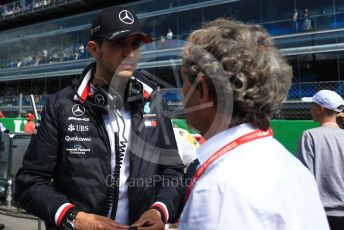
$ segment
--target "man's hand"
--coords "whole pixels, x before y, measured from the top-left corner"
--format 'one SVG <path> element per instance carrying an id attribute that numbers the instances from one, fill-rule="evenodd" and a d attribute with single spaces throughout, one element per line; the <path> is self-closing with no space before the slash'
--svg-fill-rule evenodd
<path id="1" fill-rule="evenodd" d="M 141 217 L 130 227 L 135 227 L 139 230 L 163 230 L 165 227 L 165 225 L 161 218 L 161 216 L 160 212 L 154 209 L 149 209 L 141 215 Z"/>
<path id="2" fill-rule="evenodd" d="M 102 216 L 98 215 L 90 214 L 83 212 L 78 212 L 75 218 L 75 229 L 78 230 L 116 230 L 129 229 L 129 226 L 123 225 L 122 225 L 107 217 Z"/>

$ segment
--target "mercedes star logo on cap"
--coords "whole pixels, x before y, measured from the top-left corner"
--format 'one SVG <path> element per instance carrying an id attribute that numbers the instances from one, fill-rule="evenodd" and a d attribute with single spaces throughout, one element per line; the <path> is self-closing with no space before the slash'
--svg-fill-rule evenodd
<path id="1" fill-rule="evenodd" d="M 98 93 L 95 97 L 95 103 L 100 106 L 104 106 L 105 104 L 105 99 L 103 95 L 99 94 Z"/>
<path id="2" fill-rule="evenodd" d="M 133 24 L 134 22 L 134 18 L 132 14 L 127 10 L 122 10 L 119 14 L 119 18 L 123 23 L 128 24 Z"/>
<path id="3" fill-rule="evenodd" d="M 85 111 L 85 108 L 81 105 L 77 104 L 73 106 L 72 109 L 72 113 L 76 116 L 78 117 L 83 115 Z"/>

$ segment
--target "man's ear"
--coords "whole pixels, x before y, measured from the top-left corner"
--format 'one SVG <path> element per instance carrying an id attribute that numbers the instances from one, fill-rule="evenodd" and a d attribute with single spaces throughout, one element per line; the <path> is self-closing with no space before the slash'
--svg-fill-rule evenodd
<path id="1" fill-rule="evenodd" d="M 320 106 L 319 107 L 319 113 L 321 113 L 325 111 L 324 107 Z"/>
<path id="2" fill-rule="evenodd" d="M 87 45 L 87 47 L 88 51 L 93 58 L 99 58 L 100 54 L 100 46 L 94 41 L 89 41 Z"/>
<path id="3" fill-rule="evenodd" d="M 201 101 L 203 102 L 207 102 L 212 101 L 212 99 L 210 93 L 210 89 L 204 76 L 201 76 L 199 80 L 197 90 L 198 88 L 198 95 Z"/>

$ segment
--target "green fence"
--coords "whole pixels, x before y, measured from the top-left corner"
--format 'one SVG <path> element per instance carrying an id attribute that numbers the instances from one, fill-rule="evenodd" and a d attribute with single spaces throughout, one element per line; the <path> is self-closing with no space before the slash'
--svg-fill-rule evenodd
<path id="1" fill-rule="evenodd" d="M 309 120 L 274 120 L 270 122 L 274 133 L 274 137 L 284 145 L 291 153 L 295 154 L 298 146 L 299 139 L 303 131 L 312 128 L 318 127 L 319 125 L 320 124 Z"/>
<path id="2" fill-rule="evenodd" d="M 297 149 L 298 142 L 301 134 L 305 130 L 319 126 L 319 124 L 312 121 L 306 120 L 274 120 L 270 122 L 274 133 L 274 137 L 279 141 L 293 154 L 295 154 Z M 188 129 L 184 119 L 176 119 L 174 121 L 173 119 L 173 124 L 181 128 Z M 190 130 L 188 130 L 192 133 L 195 133 Z"/>

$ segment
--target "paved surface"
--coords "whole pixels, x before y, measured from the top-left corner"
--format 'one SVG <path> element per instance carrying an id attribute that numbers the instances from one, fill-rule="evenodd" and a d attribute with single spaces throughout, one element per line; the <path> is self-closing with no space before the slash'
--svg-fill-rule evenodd
<path id="1" fill-rule="evenodd" d="M 22 211 L 17 209 L 13 207 L 12 208 L 8 208 L 4 206 L 0 206 L 0 223 L 4 224 L 5 226 L 5 230 L 39 230 L 37 229 L 45 230 L 45 227 L 43 222 L 41 222 L 41 228 L 39 228 L 39 224 L 38 219 L 32 216 L 27 214 Z"/>

